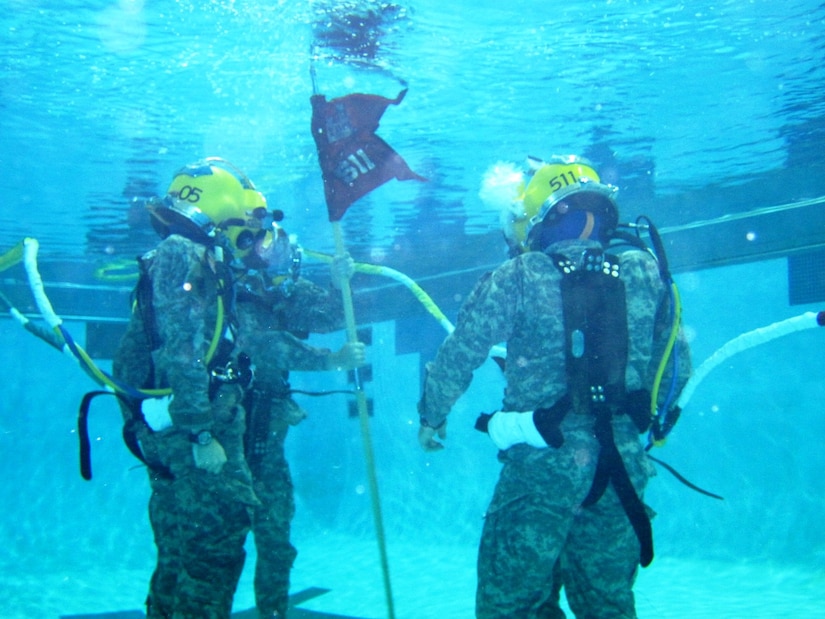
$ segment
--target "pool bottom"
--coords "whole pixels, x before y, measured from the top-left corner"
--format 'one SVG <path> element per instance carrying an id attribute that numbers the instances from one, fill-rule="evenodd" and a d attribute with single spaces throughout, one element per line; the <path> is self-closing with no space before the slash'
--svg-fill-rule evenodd
<path id="1" fill-rule="evenodd" d="M 825 570 L 809 571 L 795 567 L 766 564 L 710 562 L 658 557 L 650 568 L 641 571 L 635 588 L 639 619 L 689 619 L 746 617 L 750 619 L 812 619 L 822 617 L 821 593 L 825 588 Z M 26 570 L 17 569 L 10 557 L 3 559 L 5 619 L 54 619 L 73 616 L 127 619 L 139 619 L 152 566 L 150 556 L 144 569 L 121 569 L 116 565 L 97 565 L 91 552 L 68 565 L 52 565 L 45 556 L 41 562 L 25 561 Z M 292 619 L 318 619 L 325 617 L 376 619 L 390 616 L 376 541 L 330 533 L 298 541 L 299 555 L 293 572 L 292 587 L 294 594 L 305 593 Z M 470 546 L 429 546 L 425 536 L 416 544 L 387 543 L 394 616 L 421 619 L 468 619 L 473 617 L 475 582 L 475 548 Z M 250 555 L 234 601 L 238 619 L 253 619 L 252 568 L 255 554 L 250 544 Z"/>

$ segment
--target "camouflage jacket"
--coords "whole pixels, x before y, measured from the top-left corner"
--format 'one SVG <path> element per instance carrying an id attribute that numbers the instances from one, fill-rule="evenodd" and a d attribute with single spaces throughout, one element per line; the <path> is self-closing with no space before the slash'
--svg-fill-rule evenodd
<path id="1" fill-rule="evenodd" d="M 113 373 L 118 380 L 135 387 L 170 388 L 175 395 L 168 409 L 174 425 L 183 428 L 207 427 L 214 422 L 209 395 L 209 375 L 207 369 L 207 353 L 218 325 L 219 268 L 211 252 L 204 246 L 177 235 L 171 235 L 144 257 L 151 288 L 151 308 L 135 307 L 113 363 Z M 153 350 L 150 332 L 154 333 L 157 348 Z M 153 324 L 144 324 L 149 319 Z"/>
<path id="2" fill-rule="evenodd" d="M 473 373 L 486 359 L 492 347 L 503 342 L 507 345 L 506 386 L 502 410 L 525 411 L 552 406 L 566 392 L 565 332 L 560 284 L 562 275 L 549 256 L 540 252 L 529 252 L 508 261 L 479 281 L 460 310 L 455 330 L 443 342 L 434 361 L 428 365 L 419 412 L 430 425 L 437 426 L 445 419 L 453 405 L 469 386 Z M 634 248 L 619 252 L 612 250 L 608 252 L 618 256 L 627 299 L 628 352 L 625 386 L 628 391 L 651 388 L 671 327 L 668 317 L 669 297 L 659 274 L 656 260 L 646 252 Z M 576 240 L 557 243 L 549 248 L 550 252 L 561 254 L 577 263 L 585 249 L 601 247 L 597 242 Z M 680 330 L 678 389 L 683 386 L 690 374 L 690 359 L 687 345 Z M 661 384 L 669 384 L 667 375 Z"/>
<path id="3" fill-rule="evenodd" d="M 250 355 L 256 367 L 256 383 L 285 380 L 289 370 L 308 371 L 326 370 L 330 350 L 312 346 L 303 341 L 309 333 L 325 333 L 344 328 L 343 310 L 340 295 L 320 287 L 307 280 L 298 279 L 288 295 L 279 290 L 258 294 L 246 290 L 239 292 L 236 307 L 240 327 L 239 348 Z"/>
<path id="4" fill-rule="evenodd" d="M 114 360 L 113 371 L 118 380 L 135 387 L 171 388 L 175 396 L 169 408 L 174 426 L 183 428 L 209 426 L 214 421 L 210 404 L 206 354 L 216 329 L 219 285 L 233 285 L 217 276 L 219 267 L 207 248 L 182 237 L 173 235 L 160 243 L 157 248 L 144 257 L 151 285 L 151 319 L 155 327 L 145 325 L 146 314 L 135 309 Z M 305 280 L 299 280 L 288 296 L 277 291 L 264 294 L 252 294 L 246 289 L 239 288 L 238 299 L 231 290 L 224 300 L 224 323 L 232 326 L 235 353 L 246 352 L 256 366 L 257 383 L 276 386 L 285 382 L 288 370 L 327 370 L 328 349 L 313 347 L 301 340 L 309 332 L 326 332 L 342 328 L 343 318 L 340 297 Z M 152 346 L 148 333 L 154 328 L 160 346 L 147 357 Z"/>

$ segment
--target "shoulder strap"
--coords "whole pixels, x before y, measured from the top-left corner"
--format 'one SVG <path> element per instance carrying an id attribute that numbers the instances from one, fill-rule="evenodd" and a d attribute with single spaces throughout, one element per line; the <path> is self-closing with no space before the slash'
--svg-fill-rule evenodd
<path id="1" fill-rule="evenodd" d="M 153 301 L 153 290 L 151 278 L 149 272 L 149 268 L 154 252 L 137 258 L 139 270 L 139 279 L 132 293 L 132 303 L 134 310 L 140 316 L 145 334 L 151 351 L 157 350 L 161 344 L 155 317 Z"/>

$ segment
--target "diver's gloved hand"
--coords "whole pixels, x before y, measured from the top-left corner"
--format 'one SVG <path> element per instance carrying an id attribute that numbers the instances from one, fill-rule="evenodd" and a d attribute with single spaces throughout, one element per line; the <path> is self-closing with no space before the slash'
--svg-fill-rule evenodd
<path id="1" fill-rule="evenodd" d="M 192 445 L 193 456 L 196 467 L 205 470 L 210 473 L 217 474 L 221 471 L 223 466 L 227 461 L 227 457 L 224 449 L 217 440 L 212 439 L 208 444 L 204 445 L 196 443 Z"/>
<path id="2" fill-rule="evenodd" d="M 282 418 L 288 425 L 297 425 L 302 421 L 307 418 L 308 415 L 306 411 L 298 405 L 295 401 L 291 399 L 286 400 L 283 407 Z"/>
<path id="3" fill-rule="evenodd" d="M 568 394 L 564 394 L 551 406 L 525 412 L 499 411 L 491 415 L 483 413 L 478 419 L 475 426 L 478 430 L 488 433 L 495 444 L 503 450 L 519 443 L 523 443 L 539 448 L 553 447 L 558 449 L 564 442 L 564 437 L 560 425 L 565 415 L 570 408 L 570 398 Z"/>
<path id="4" fill-rule="evenodd" d="M 366 347 L 364 343 L 360 342 L 347 342 L 340 350 L 330 353 L 327 359 L 327 365 L 330 370 L 348 370 L 363 366 L 366 362 Z"/>
<path id="5" fill-rule="evenodd" d="M 539 448 L 547 448 L 548 444 L 537 429 L 533 411 L 522 412 L 506 411 L 497 411 L 488 418 L 486 430 L 491 439 L 500 450 L 505 450 L 516 444 L 523 443 Z"/>
<path id="6" fill-rule="evenodd" d="M 355 270 L 355 263 L 350 255 L 347 253 L 343 255 L 335 256 L 330 264 L 330 276 L 332 285 L 339 290 L 342 286 L 344 281 L 348 281 L 352 276 Z"/>
<path id="7" fill-rule="evenodd" d="M 419 442 L 423 450 L 427 452 L 432 452 L 444 449 L 444 444 L 436 440 L 436 436 L 442 440 L 446 439 L 446 430 L 447 422 L 446 418 L 439 426 L 434 427 L 426 423 L 422 416 L 422 422 L 419 428 L 418 435 Z"/>

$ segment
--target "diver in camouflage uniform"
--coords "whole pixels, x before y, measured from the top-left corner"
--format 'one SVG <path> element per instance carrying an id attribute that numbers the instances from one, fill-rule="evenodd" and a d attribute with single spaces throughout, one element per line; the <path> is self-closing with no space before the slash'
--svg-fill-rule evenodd
<path id="1" fill-rule="evenodd" d="M 671 332 L 678 333 L 678 345 L 664 376 L 665 385 L 675 373 L 675 392 L 682 388 L 690 373 L 689 353 L 680 328 L 667 315 L 673 308 L 653 255 L 636 247 L 606 248 L 619 222 L 613 187 L 600 183 L 597 173 L 583 160 L 570 157 L 536 166 L 530 181 L 517 186 L 507 207 L 506 234 L 516 256 L 480 280 L 460 310 L 455 331 L 444 341 L 428 370 L 421 398 L 419 440 L 425 451 L 442 450 L 448 413 L 494 345 L 506 341 L 505 392 L 502 411 L 480 417 L 476 428 L 488 431 L 498 448 L 503 467 L 486 517 L 479 549 L 476 615 L 479 619 L 541 619 L 565 617 L 557 602 L 562 583 L 571 609 L 578 618 L 636 618 L 632 588 L 639 563 L 646 564 L 652 559 L 649 513 L 641 501 L 646 484 L 653 471 L 638 435 L 650 426 L 653 396 L 661 405 L 665 394 L 655 393 L 656 376 Z M 590 286 L 566 286 L 566 278 L 595 271 Z"/>
<path id="2" fill-rule="evenodd" d="M 253 334 L 252 338 L 241 337 L 241 345 L 256 362 L 256 380 L 247 402 L 246 458 L 252 473 L 255 492 L 261 503 L 253 511 L 252 527 L 257 553 L 254 581 L 256 604 L 261 618 L 285 617 L 287 612 L 290 572 L 297 553 L 290 541 L 290 529 L 295 510 L 293 485 L 283 445 L 290 425 L 296 425 L 306 417 L 306 413 L 291 396 L 288 371 L 316 371 L 351 369 L 364 364 L 364 344 L 348 343 L 337 352 L 310 346 L 302 340 L 310 333 L 324 333 L 344 328 L 341 296 L 299 277 L 300 250 L 276 224 L 270 246 L 262 253 L 268 266 L 240 280 L 238 294 L 238 308 L 242 334 Z M 333 260 L 331 271 L 333 287 L 338 287 L 341 278 L 352 275 L 351 258 Z M 257 256 L 251 253 L 250 265 L 262 267 L 254 262 Z"/>
<path id="3" fill-rule="evenodd" d="M 255 583 L 265 583 L 266 617 L 285 616 L 288 593 L 288 573 L 296 552 L 289 543 L 289 523 L 294 512 L 291 484 L 283 455 L 284 424 L 297 423 L 305 415 L 289 396 L 286 369 L 348 369 L 364 363 L 364 345 L 352 342 L 336 352 L 314 348 L 281 329 L 286 319 L 302 330 L 310 319 L 318 331 L 337 324 L 328 314 L 341 314 L 324 291 L 303 280 L 289 282 L 304 304 L 302 321 L 279 310 L 273 285 L 264 296 L 250 293 L 250 282 L 261 281 L 261 272 L 272 274 L 285 236 L 275 222 L 269 231 L 261 223 L 266 214 L 266 201 L 245 176 L 226 162 L 213 158 L 185 168 L 176 175 L 165 199 L 149 202 L 153 224 L 165 240 L 140 261 L 144 274 L 136 290 L 136 307 L 114 362 L 114 375 L 124 383 L 144 388 L 171 387 L 175 397 L 168 401 L 150 399 L 124 408 L 125 434 L 136 437 L 147 464 L 151 483 L 150 518 L 159 555 L 147 602 L 148 618 L 229 617 L 234 592 L 244 564 L 243 540 L 254 523 L 260 556 Z M 271 421 L 272 431 L 257 434 L 267 442 L 266 459 L 253 458 L 254 476 L 247 465 L 249 434 L 244 407 L 255 405 L 257 420 Z M 201 473 L 200 453 L 224 448 L 229 463 L 209 462 L 208 474 Z M 334 263 L 333 276 L 349 268 Z M 306 304 L 320 303 L 310 310 Z"/>
<path id="4" fill-rule="evenodd" d="M 244 541 L 251 524 L 252 508 L 258 505 L 242 448 L 245 423 L 242 400 L 251 376 L 248 360 L 234 344 L 237 333 L 233 308 L 231 273 L 224 252 L 237 249 L 233 240 L 258 222 L 244 215 L 250 205 L 264 201 L 245 176 L 226 170 L 215 159 L 185 167 L 176 174 L 164 199 L 154 199 L 148 204 L 153 224 L 163 240 L 154 250 L 142 258 L 133 314 L 113 363 L 114 376 L 123 382 L 141 388 L 172 390 L 168 400 L 150 399 L 124 408 L 125 431 L 136 436 L 148 466 L 151 488 L 149 514 L 157 550 L 157 562 L 147 599 L 147 616 L 151 619 L 224 619 L 230 616 L 234 592 L 244 564 Z"/>

